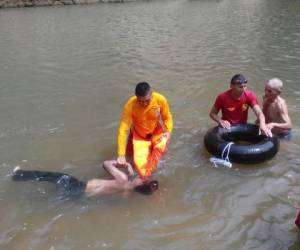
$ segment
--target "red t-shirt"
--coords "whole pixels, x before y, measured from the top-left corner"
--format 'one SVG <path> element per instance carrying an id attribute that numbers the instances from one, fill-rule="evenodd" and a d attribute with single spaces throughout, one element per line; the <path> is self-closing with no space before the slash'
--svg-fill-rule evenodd
<path id="1" fill-rule="evenodd" d="M 217 96 L 214 106 L 217 111 L 221 110 L 222 112 L 222 119 L 230 122 L 230 124 L 247 123 L 249 105 L 252 109 L 257 103 L 258 105 L 257 99 L 254 93 L 250 91 L 244 91 L 242 95 L 237 99 L 235 99 L 231 96 L 230 91 L 232 90 L 227 90 Z"/>

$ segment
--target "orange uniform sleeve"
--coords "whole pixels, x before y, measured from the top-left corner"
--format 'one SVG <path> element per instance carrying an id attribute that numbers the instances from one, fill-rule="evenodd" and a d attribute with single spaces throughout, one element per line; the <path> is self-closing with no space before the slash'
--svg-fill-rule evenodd
<path id="1" fill-rule="evenodd" d="M 162 120 L 166 130 L 171 133 L 173 129 L 173 120 L 172 116 L 167 99 L 163 96 L 161 96 L 161 112 Z"/>
<path id="2" fill-rule="evenodd" d="M 124 106 L 122 115 L 118 131 L 117 141 L 118 147 L 117 152 L 118 156 L 125 156 L 126 152 L 126 149 L 128 132 L 132 124 L 132 98 L 130 98 L 126 104 Z"/>

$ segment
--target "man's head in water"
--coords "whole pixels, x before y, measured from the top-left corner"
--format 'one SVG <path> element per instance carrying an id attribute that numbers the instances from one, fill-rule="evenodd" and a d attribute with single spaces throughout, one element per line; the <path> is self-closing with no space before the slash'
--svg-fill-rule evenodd
<path id="1" fill-rule="evenodd" d="M 136 187 L 134 190 L 140 193 L 147 195 L 149 195 L 153 193 L 157 190 L 158 190 L 159 184 L 160 183 L 156 180 L 154 180 L 146 182 L 141 185 Z"/>

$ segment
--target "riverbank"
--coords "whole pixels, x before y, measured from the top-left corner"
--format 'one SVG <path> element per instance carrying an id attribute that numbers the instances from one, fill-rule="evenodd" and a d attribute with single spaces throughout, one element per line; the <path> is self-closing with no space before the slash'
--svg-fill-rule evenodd
<path id="1" fill-rule="evenodd" d="M 0 0 L 0 8 L 5 8 L 24 7 L 29 7 L 46 6 L 65 5 L 89 4 L 93 3 L 104 2 L 124 2 L 124 0 Z"/>

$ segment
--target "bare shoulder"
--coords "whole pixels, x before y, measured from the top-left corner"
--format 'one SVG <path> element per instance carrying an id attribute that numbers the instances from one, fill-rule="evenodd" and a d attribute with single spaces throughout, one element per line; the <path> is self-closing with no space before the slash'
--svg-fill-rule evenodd
<path id="1" fill-rule="evenodd" d="M 278 96 L 277 102 L 276 102 L 278 109 L 282 110 L 288 107 L 287 106 L 285 99 L 281 98 L 283 97 Z"/>

